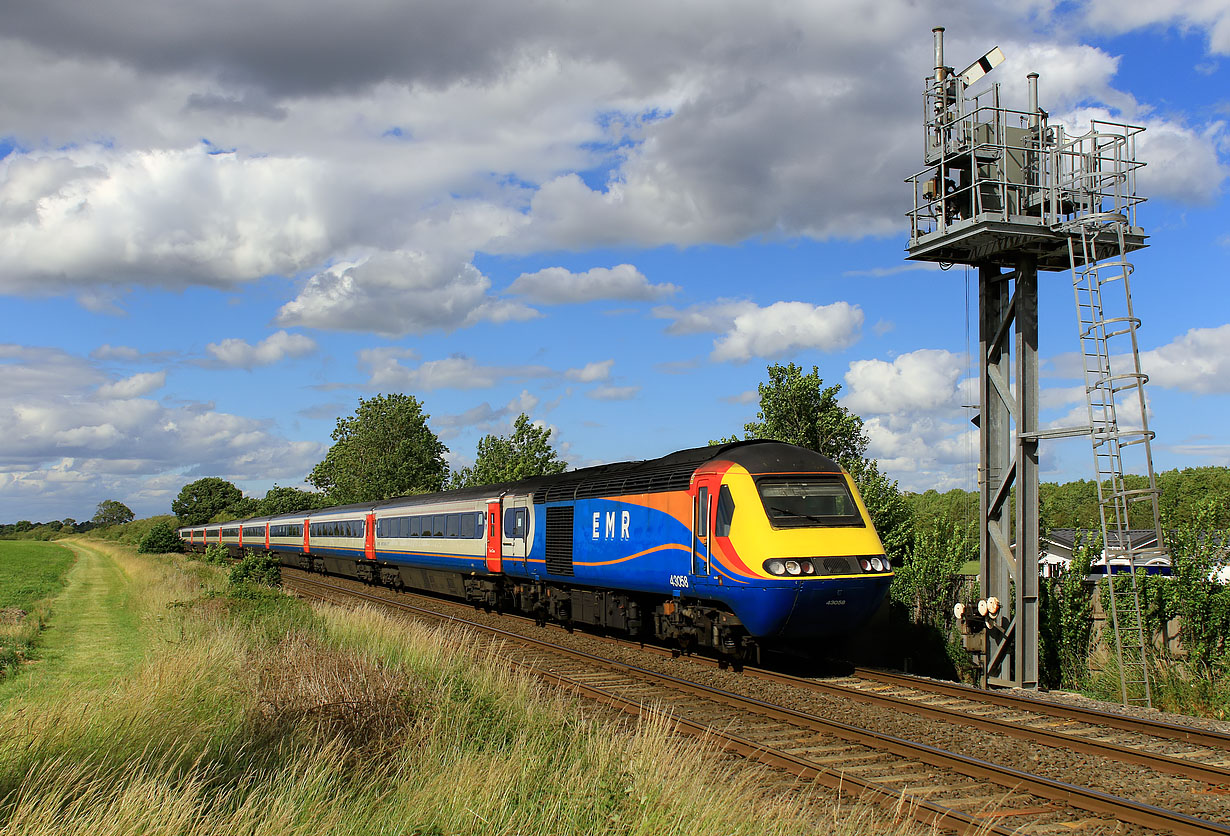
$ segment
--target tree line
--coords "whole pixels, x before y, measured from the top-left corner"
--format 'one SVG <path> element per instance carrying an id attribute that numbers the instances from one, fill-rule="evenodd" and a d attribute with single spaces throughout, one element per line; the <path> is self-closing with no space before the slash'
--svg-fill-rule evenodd
<path id="1" fill-rule="evenodd" d="M 262 498 L 246 497 L 236 485 L 219 477 L 204 477 L 185 485 L 170 507 L 183 526 L 276 515 L 464 487 L 498 483 L 563 472 L 567 465 L 551 442 L 552 429 L 533 423 L 525 413 L 519 414 L 508 435 L 487 434 L 478 442 L 474 464 L 452 472 L 446 459 L 448 449 L 430 427 L 421 402 L 412 395 L 393 393 L 360 400 L 354 414 L 337 418 L 328 454 L 305 478 L 313 490 L 274 485 Z M 977 557 L 973 525 L 978 513 L 977 493 L 959 490 L 905 493 L 866 454 L 869 441 L 861 418 L 838 403 L 840 384 L 826 385 L 814 365 L 809 373 L 795 363 L 768 365 L 766 381 L 758 385 L 759 407 L 755 420 L 744 424 L 742 438 L 779 440 L 814 450 L 840 463 L 854 479 L 890 557 L 908 575 L 919 543 L 930 553 L 943 546 L 945 566 L 955 566 Z M 1218 526 L 1230 525 L 1230 467 L 1197 467 L 1158 474 L 1163 516 L 1178 523 L 1192 520 L 1211 499 L 1219 509 Z M 1098 528 L 1096 484 L 1086 479 L 1064 484 L 1044 483 L 1040 489 L 1042 528 Z M 118 500 L 103 500 L 91 522 L 80 523 L 70 519 L 40 524 L 26 521 L 0 526 L 0 537 L 57 536 L 130 521 L 134 513 Z M 934 574 L 933 567 L 919 576 L 918 585 Z M 1145 478 L 1128 476 L 1129 487 L 1134 487 Z M 733 434 L 710 445 L 740 439 Z"/>
<path id="2" fill-rule="evenodd" d="M 1230 467 L 1204 466 L 1169 470 L 1157 473 L 1155 477 L 1159 493 L 1159 508 L 1164 528 L 1170 528 L 1195 524 L 1216 529 L 1230 528 Z M 1097 485 L 1093 480 L 1076 480 L 1065 483 L 1042 483 L 1039 487 L 1039 522 L 1042 533 L 1057 529 L 1100 530 Z M 921 518 L 947 517 L 976 520 L 979 514 L 977 492 L 954 489 L 943 493 L 932 490 L 906 496 L 915 515 Z M 1137 503 L 1130 509 L 1129 522 L 1132 528 L 1152 528 L 1152 509 L 1145 503 Z M 1124 478 L 1125 486 L 1133 490 L 1147 488 L 1147 477 L 1128 473 Z"/>
<path id="3" fill-rule="evenodd" d="M 504 482 L 563 472 L 567 466 L 549 441 L 553 430 L 534 424 L 524 412 L 518 416 L 509 435 L 488 434 L 479 441 L 474 465 L 451 472 L 445 455 L 450 451 L 430 428 L 421 402 L 413 396 L 397 393 L 360 399 L 355 414 L 338 418 L 326 458 L 314 467 L 305 480 L 315 491 L 275 486 L 261 499 L 246 497 L 232 482 L 210 476 L 185 485 L 170 508 L 184 526 L 287 513 Z"/>

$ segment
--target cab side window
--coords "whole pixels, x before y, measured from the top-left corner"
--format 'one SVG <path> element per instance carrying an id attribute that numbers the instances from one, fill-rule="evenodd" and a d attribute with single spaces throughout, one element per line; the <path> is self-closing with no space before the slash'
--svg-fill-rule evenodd
<path id="1" fill-rule="evenodd" d="M 728 486 L 722 485 L 720 490 L 716 515 L 716 519 L 714 532 L 717 537 L 729 537 L 731 524 L 735 509 L 734 501 Z"/>
<path id="2" fill-rule="evenodd" d="M 505 510 L 504 519 L 504 538 L 509 539 L 526 539 L 528 526 L 528 509 L 522 508 L 510 508 Z"/>

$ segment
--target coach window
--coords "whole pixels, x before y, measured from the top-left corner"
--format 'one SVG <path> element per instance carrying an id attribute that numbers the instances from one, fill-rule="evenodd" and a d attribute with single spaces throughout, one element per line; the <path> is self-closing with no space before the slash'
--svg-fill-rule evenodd
<path id="1" fill-rule="evenodd" d="M 722 485 L 720 490 L 716 516 L 716 522 L 714 532 L 717 537 L 730 537 L 730 528 L 735 508 L 734 501 L 728 486 Z"/>

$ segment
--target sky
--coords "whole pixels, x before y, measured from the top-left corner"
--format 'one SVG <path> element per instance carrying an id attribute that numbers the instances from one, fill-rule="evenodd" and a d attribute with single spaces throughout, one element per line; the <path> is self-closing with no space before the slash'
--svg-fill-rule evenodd
<path id="1" fill-rule="evenodd" d="M 1151 245 L 1131 257 L 1157 469 L 1230 464 L 1230 313 L 1227 260 L 1230 255 L 1230 1 L 1162 3 L 1133 0 L 972 2 L 717 0 L 595 2 L 206 0 L 190 3 L 4 1 L 0 39 L 0 522 L 91 517 L 102 499 L 119 499 L 141 516 L 166 513 L 184 483 L 219 475 L 259 498 L 271 485 L 298 486 L 327 450 L 336 420 L 376 393 L 405 392 L 420 399 L 455 468 L 471 463 L 482 435 L 507 432 L 522 411 L 546 427 L 570 466 L 654 457 L 736 433 L 757 414 L 756 388 L 773 362 L 813 367 L 865 421 L 872 454 L 904 490 L 976 489 L 976 468 L 977 282 L 971 271 L 905 261 L 910 176 L 923 168 L 922 91 L 932 60 L 932 26 L 946 26 L 946 60 L 959 70 L 998 44 L 1007 60 L 981 83 L 1001 82 L 1006 100 L 1024 105 L 1027 72 L 1040 72 L 1040 99 L 1053 123 L 1078 124 L 1094 115 L 1142 126 L 1139 217 Z M 1070 275 L 1039 276 L 1043 424 L 1077 424 L 1084 408 Z M 1088 439 L 1043 442 L 1042 480 L 1092 478 Z"/>

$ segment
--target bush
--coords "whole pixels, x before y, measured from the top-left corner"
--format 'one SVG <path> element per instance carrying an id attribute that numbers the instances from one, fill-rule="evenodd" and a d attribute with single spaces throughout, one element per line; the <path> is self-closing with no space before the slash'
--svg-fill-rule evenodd
<path id="1" fill-rule="evenodd" d="M 158 522 L 142 538 L 138 546 L 138 552 L 159 554 L 166 553 L 182 553 L 185 545 L 176 532 L 166 522 Z"/>
<path id="2" fill-rule="evenodd" d="M 153 517 L 145 518 L 122 524 L 92 528 L 90 536 L 137 546 L 152 529 L 159 525 L 165 525 L 174 530 L 181 524 L 174 515 L 161 515 Z"/>
<path id="3" fill-rule="evenodd" d="M 243 558 L 231 569 L 229 581 L 232 586 L 248 584 L 262 585 L 273 587 L 280 586 L 281 581 L 280 572 L 280 566 L 277 558 L 269 554 L 258 554 L 248 549 Z"/>
<path id="4" fill-rule="evenodd" d="M 220 543 L 213 543 L 206 546 L 202 559 L 204 563 L 212 565 L 225 565 L 228 561 L 229 553 L 227 547 Z"/>

